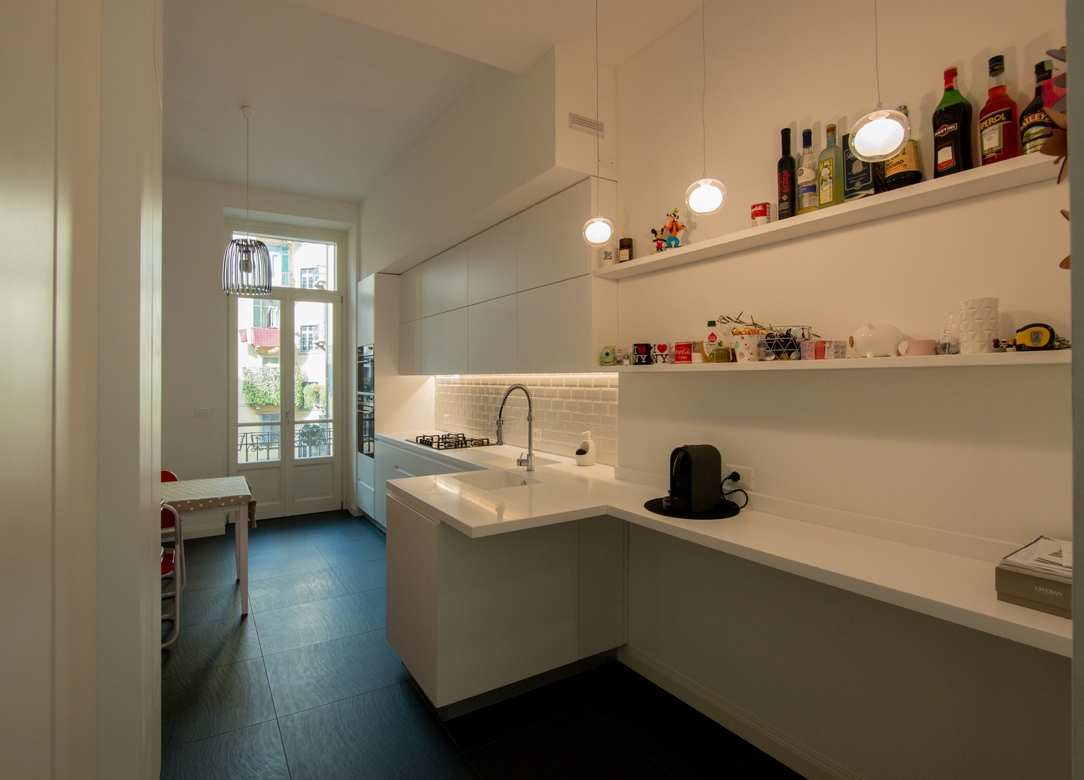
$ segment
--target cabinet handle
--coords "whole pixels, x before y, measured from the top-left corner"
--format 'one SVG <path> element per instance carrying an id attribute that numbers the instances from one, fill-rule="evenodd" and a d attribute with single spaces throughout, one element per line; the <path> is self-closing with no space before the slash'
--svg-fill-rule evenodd
<path id="1" fill-rule="evenodd" d="M 393 464 L 393 468 L 409 477 L 416 477 L 417 475 L 407 471 L 399 466 Z"/>

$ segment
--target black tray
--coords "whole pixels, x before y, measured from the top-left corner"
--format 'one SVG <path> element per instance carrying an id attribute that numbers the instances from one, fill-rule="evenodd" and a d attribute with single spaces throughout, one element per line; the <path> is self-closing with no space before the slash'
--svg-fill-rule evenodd
<path id="1" fill-rule="evenodd" d="M 740 510 L 736 504 L 723 498 L 714 508 L 696 513 L 688 512 L 683 502 L 674 502 L 668 496 L 649 500 L 644 505 L 645 509 L 660 515 L 682 519 L 703 520 L 730 518 L 737 515 Z"/>

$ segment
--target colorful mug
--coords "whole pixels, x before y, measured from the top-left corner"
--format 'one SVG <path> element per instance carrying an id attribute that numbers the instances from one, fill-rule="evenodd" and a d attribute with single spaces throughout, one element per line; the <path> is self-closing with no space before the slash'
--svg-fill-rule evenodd
<path id="1" fill-rule="evenodd" d="M 652 362 L 652 345 L 647 343 L 637 343 L 633 345 L 632 356 L 632 365 L 650 365 Z"/>
<path id="2" fill-rule="evenodd" d="M 663 364 L 667 362 L 670 354 L 670 346 L 666 343 L 657 343 L 653 345 L 652 354 L 653 360 L 655 364 Z"/>

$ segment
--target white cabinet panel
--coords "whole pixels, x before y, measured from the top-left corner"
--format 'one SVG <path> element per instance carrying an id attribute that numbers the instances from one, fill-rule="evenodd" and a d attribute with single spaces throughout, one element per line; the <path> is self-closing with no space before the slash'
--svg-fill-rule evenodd
<path id="1" fill-rule="evenodd" d="M 504 297 L 469 306 L 468 347 L 468 373 L 516 373 L 518 348 L 518 315 L 517 294 Z"/>
<path id="2" fill-rule="evenodd" d="M 597 363 L 592 357 L 592 337 L 593 329 L 591 283 L 592 277 L 585 276 L 517 294 L 518 295 L 518 373 L 582 372 L 594 369 Z"/>
<path id="3" fill-rule="evenodd" d="M 421 357 L 421 319 L 400 324 L 399 345 L 399 374 L 403 376 L 422 374 Z"/>
<path id="4" fill-rule="evenodd" d="M 374 517 L 381 526 L 386 526 L 386 481 L 405 478 L 453 473 L 464 470 L 453 465 L 431 459 L 412 451 L 378 440 L 375 445 L 375 512 Z"/>
<path id="5" fill-rule="evenodd" d="M 518 217 L 514 217 L 485 231 L 467 242 L 469 258 L 469 303 L 473 304 L 515 293 L 517 289 L 517 233 Z"/>
<path id="6" fill-rule="evenodd" d="M 582 237 L 582 226 L 591 215 L 591 192 L 590 179 L 544 201 L 519 215 L 517 249 L 518 271 L 518 290 L 523 291 L 589 273 L 591 260 L 590 249 Z"/>
<path id="7" fill-rule="evenodd" d="M 468 372 L 468 308 L 462 308 L 422 319 L 421 322 L 421 373 L 428 375 L 445 374 L 460 374 Z"/>
<path id="8" fill-rule="evenodd" d="M 427 317 L 460 308 L 468 305 L 468 291 L 469 259 L 466 243 L 456 246 L 422 264 L 422 316 Z"/>
<path id="9" fill-rule="evenodd" d="M 422 272 L 422 266 L 418 265 L 401 275 L 400 290 L 400 303 L 399 322 L 403 323 L 416 320 L 421 318 Z"/>

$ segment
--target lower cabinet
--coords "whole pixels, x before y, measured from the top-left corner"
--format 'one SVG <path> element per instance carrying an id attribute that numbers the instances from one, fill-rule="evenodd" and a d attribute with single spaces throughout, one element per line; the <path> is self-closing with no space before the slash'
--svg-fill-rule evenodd
<path id="1" fill-rule="evenodd" d="M 386 512 L 385 501 L 387 481 L 412 477 L 454 473 L 465 470 L 400 447 L 378 440 L 375 446 L 375 513 L 373 517 L 381 526 L 386 527 Z"/>
<path id="2" fill-rule="evenodd" d="M 623 521 L 602 517 L 474 539 L 445 524 L 434 522 L 388 495 L 387 502 L 387 640 L 436 708 L 452 704 L 625 644 L 627 627 L 627 529 Z"/>

